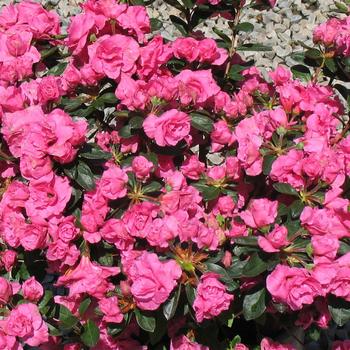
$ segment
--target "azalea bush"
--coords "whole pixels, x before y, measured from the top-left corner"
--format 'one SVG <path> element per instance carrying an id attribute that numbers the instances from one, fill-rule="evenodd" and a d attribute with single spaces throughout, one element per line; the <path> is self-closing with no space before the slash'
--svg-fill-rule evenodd
<path id="1" fill-rule="evenodd" d="M 152 1 L 89 0 L 81 5 L 81 14 L 71 17 L 67 30 L 63 29 L 58 15 L 35 2 L 23 1 L 3 7 L 0 13 L 0 115 L 1 119 L 0 284 L 0 348 L 8 350 L 33 349 L 94 350 L 151 349 L 193 350 L 298 349 L 311 342 L 313 348 L 350 349 L 346 336 L 330 338 L 328 330 L 344 326 L 350 318 L 350 217 L 349 205 L 350 145 L 348 106 L 350 67 L 349 2 L 337 3 L 340 15 L 315 28 L 313 45 L 293 55 L 300 62 L 290 70 L 281 66 L 264 77 L 255 66 L 240 55 L 242 51 L 269 50 L 268 43 L 253 43 L 254 24 L 240 20 L 245 10 L 251 6 L 267 12 L 276 1 L 200 0 L 166 0 L 178 12 L 169 17 L 178 32 L 178 39 L 167 41 L 158 33 L 163 23 L 146 13 Z M 215 28 L 207 38 L 200 29 L 204 21 L 215 16 L 223 16 L 227 25 L 226 31 Z"/>

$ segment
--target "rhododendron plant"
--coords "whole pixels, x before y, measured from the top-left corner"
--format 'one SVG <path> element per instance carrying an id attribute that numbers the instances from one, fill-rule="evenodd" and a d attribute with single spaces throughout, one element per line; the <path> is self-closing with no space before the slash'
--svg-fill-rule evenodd
<path id="1" fill-rule="evenodd" d="M 346 84 L 350 79 L 350 46 L 348 2 L 336 5 L 344 14 L 314 28 L 314 46 L 298 53 L 299 64 L 289 69 L 281 65 L 266 75 L 240 55 L 240 51 L 269 50 L 267 46 L 247 42 L 241 33 L 253 30 L 252 23 L 240 21 L 245 9 L 252 6 L 265 12 L 277 1 L 206 0 L 166 0 L 179 14 L 169 16 L 178 31 L 177 40 L 166 40 L 157 31 L 162 23 L 148 15 L 147 7 L 153 1 L 88 0 L 82 4 L 80 13 L 70 18 L 65 30 L 58 16 L 38 3 L 25 0 L 0 9 L 0 117 L 1 123 L 0 164 L 0 269 L 0 348 L 12 350 L 31 349 L 95 350 L 140 349 L 228 349 L 300 349 L 300 343 L 322 338 L 326 329 L 346 324 L 350 319 L 350 225 L 349 199 L 350 154 L 349 91 Z M 212 16 L 220 16 L 227 25 L 227 32 L 216 29 L 207 36 L 197 26 Z M 322 348 L 349 349 L 349 341 L 342 337 Z M 295 328 L 303 333 L 302 340 L 297 337 Z"/>

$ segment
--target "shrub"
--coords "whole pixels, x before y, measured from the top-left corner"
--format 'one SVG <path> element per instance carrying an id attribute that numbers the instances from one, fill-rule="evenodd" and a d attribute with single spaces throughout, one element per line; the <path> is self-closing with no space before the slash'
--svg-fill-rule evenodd
<path id="1" fill-rule="evenodd" d="M 332 19 L 315 29 L 315 45 L 298 54 L 299 64 L 289 70 L 281 65 L 265 79 L 252 62 L 246 62 L 237 52 L 251 50 L 269 50 L 267 46 L 243 42 L 240 33 L 254 30 L 252 23 L 239 21 L 241 14 L 249 5 L 264 9 L 276 2 L 166 0 L 180 15 L 169 17 L 182 36 L 171 42 L 154 33 L 163 24 L 149 17 L 146 10 L 151 1 L 129 4 L 108 0 L 89 0 L 82 5 L 82 12 L 71 18 L 66 34 L 60 29 L 60 18 L 37 3 L 25 1 L 3 7 L 0 14 L 1 203 L 1 260 L 0 297 L 1 309 L 0 336 L 2 348 L 11 350 L 26 349 L 218 349 L 295 349 L 295 345 L 277 341 L 286 330 L 299 326 L 308 331 L 306 339 L 321 339 L 321 330 L 336 324 L 342 327 L 350 318 L 350 223 L 349 200 L 350 148 L 349 123 L 345 101 L 348 97 L 348 18 Z M 196 28 L 212 15 L 226 18 L 228 33 L 218 30 L 209 38 Z M 346 349 L 347 342 L 336 341 L 333 349 Z M 347 4 L 338 3 L 338 9 L 347 13 Z"/>

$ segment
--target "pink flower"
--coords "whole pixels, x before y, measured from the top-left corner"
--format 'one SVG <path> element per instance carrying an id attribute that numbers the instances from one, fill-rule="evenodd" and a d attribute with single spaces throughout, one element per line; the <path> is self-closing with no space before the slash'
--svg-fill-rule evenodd
<path id="1" fill-rule="evenodd" d="M 262 197 L 261 199 L 255 199 L 251 200 L 246 211 L 240 212 L 240 216 L 245 223 L 247 225 L 253 228 L 261 228 L 274 222 L 277 216 L 278 201 L 271 201 Z"/>
<path id="2" fill-rule="evenodd" d="M 249 350 L 249 348 L 245 345 L 242 343 L 237 343 L 235 346 L 234 350 Z"/>
<path id="3" fill-rule="evenodd" d="M 152 253 L 144 252 L 141 256 L 137 258 L 131 266 L 128 273 L 132 283 L 131 288 L 131 292 L 135 300 L 138 307 L 144 310 L 156 310 L 161 304 L 165 302 L 176 285 L 182 273 L 180 266 L 173 260 L 160 261 L 157 255 Z"/>
<path id="4" fill-rule="evenodd" d="M 212 75 L 211 70 L 199 70 L 195 71 L 187 70 L 182 70 L 175 78 L 178 83 L 178 92 L 180 100 L 183 105 L 196 104 L 202 104 L 220 92 L 220 88 L 214 80 Z"/>
<path id="5" fill-rule="evenodd" d="M 284 265 L 277 265 L 273 272 L 268 276 L 266 281 L 268 290 L 276 302 L 287 304 L 293 311 L 302 309 L 303 305 L 312 304 L 315 297 L 322 295 L 322 291 L 321 286 L 317 280 L 306 270 L 302 268 L 289 267 Z"/>
<path id="6" fill-rule="evenodd" d="M 296 349 L 293 345 L 289 344 L 282 344 L 275 342 L 268 338 L 264 338 L 261 342 L 260 346 L 261 348 L 261 350 L 296 350 Z"/>
<path id="7" fill-rule="evenodd" d="M 21 89 L 18 88 L 13 86 L 10 86 L 6 88 L 0 86 L 0 108 L 1 106 L 3 112 L 13 112 L 24 109 L 23 108 L 24 103 L 24 99 L 21 93 Z"/>
<path id="8" fill-rule="evenodd" d="M 233 132 L 229 128 L 226 121 L 222 120 L 221 120 L 213 124 L 213 130 L 210 135 L 212 142 L 212 151 L 215 152 L 220 151 L 223 147 L 227 146 L 231 146 L 236 140 L 236 138 Z"/>
<path id="9" fill-rule="evenodd" d="M 126 186 L 128 179 L 127 174 L 120 168 L 116 164 L 112 164 L 103 174 L 99 183 L 99 191 L 105 198 L 113 200 L 124 197 L 127 192 Z"/>
<path id="10" fill-rule="evenodd" d="M 98 301 L 99 308 L 102 312 L 104 315 L 102 320 L 106 322 L 119 323 L 123 321 L 124 317 L 118 306 L 118 297 L 114 296 L 109 298 L 104 298 Z"/>
<path id="11" fill-rule="evenodd" d="M 122 250 L 122 251 L 132 249 L 134 243 L 134 239 L 128 232 L 123 221 L 119 219 L 113 219 L 113 218 L 106 221 L 103 227 L 101 228 L 100 233 L 101 235 L 106 241 L 115 245 L 117 249 Z"/>
<path id="12" fill-rule="evenodd" d="M 154 115 L 150 115 L 144 120 L 143 125 L 144 130 L 147 136 L 155 140 L 156 144 L 160 146 L 174 146 L 180 141 L 184 139 L 189 135 L 190 129 L 190 117 L 186 113 L 179 111 L 175 109 L 172 109 L 162 114 L 159 118 Z"/>
<path id="13" fill-rule="evenodd" d="M 204 163 L 199 161 L 198 157 L 196 155 L 192 155 L 188 157 L 187 157 L 180 168 L 182 173 L 187 177 L 193 180 L 197 180 L 199 179 L 201 174 L 205 171 L 205 165 Z"/>
<path id="14" fill-rule="evenodd" d="M 108 291 L 114 289 L 114 285 L 106 280 L 111 276 L 117 275 L 121 270 L 117 267 L 109 267 L 101 266 L 94 262 L 91 262 L 89 258 L 85 256 L 82 256 L 80 262 L 75 268 L 65 275 L 62 275 L 58 278 L 57 285 L 69 288 L 69 296 L 75 296 L 82 293 L 86 293 L 99 299 L 103 298 Z"/>
<path id="15" fill-rule="evenodd" d="M 192 341 L 184 335 L 180 336 L 172 339 L 171 342 L 170 346 L 170 350 L 209 350 L 209 348 L 205 346 Z"/>
<path id="16" fill-rule="evenodd" d="M 43 77 L 41 81 L 39 82 L 38 91 L 38 99 L 41 104 L 44 104 L 50 101 L 57 101 L 62 94 L 63 94 L 63 90 L 61 84 L 61 78 L 53 76 L 46 76 L 48 77 Z"/>
<path id="17" fill-rule="evenodd" d="M 94 16 L 88 13 L 83 13 L 77 15 L 73 17 L 69 26 L 67 30 L 68 34 L 68 38 L 67 43 L 73 54 L 76 55 L 82 51 L 86 44 L 89 36 L 93 31 L 95 24 Z"/>
<path id="18" fill-rule="evenodd" d="M 15 251 L 6 249 L 8 250 L 3 251 L 0 256 L 1 260 L 1 263 L 4 264 L 6 271 L 10 271 L 12 269 L 16 262 L 17 257 L 17 253 Z"/>
<path id="19" fill-rule="evenodd" d="M 41 107 L 37 106 L 32 106 L 23 110 L 12 113 L 6 113 L 2 121 L 2 127 L 1 131 L 5 139 L 9 146 L 11 152 L 15 157 L 19 157 L 23 154 L 22 143 L 23 145 L 23 140 L 33 126 L 34 123 L 40 123 L 45 120 L 45 116 L 43 112 Z"/>
<path id="20" fill-rule="evenodd" d="M 219 275 L 209 272 L 201 276 L 200 282 L 197 288 L 197 294 L 193 306 L 195 312 L 197 321 L 201 322 L 205 319 L 210 319 L 218 315 L 222 312 L 229 309 L 231 302 L 233 299 L 233 295 L 226 293 L 226 286 L 219 281 Z"/>
<path id="21" fill-rule="evenodd" d="M 213 210 L 214 215 L 220 214 L 225 217 L 232 217 L 233 215 L 233 209 L 234 211 L 236 205 L 231 196 L 223 196 L 218 199 Z"/>
<path id="22" fill-rule="evenodd" d="M 33 221 L 32 223 L 26 225 L 22 235 L 20 237 L 20 242 L 24 249 L 28 251 L 32 251 L 38 249 L 43 249 L 47 244 L 47 227 L 45 221 L 37 222 Z"/>
<path id="23" fill-rule="evenodd" d="M 197 60 L 200 53 L 198 41 L 190 37 L 186 37 L 188 38 L 178 38 L 173 42 L 172 47 L 174 54 L 175 57 L 181 59 L 185 59 L 189 62 L 193 62 Z"/>
<path id="24" fill-rule="evenodd" d="M 311 243 L 313 251 L 314 258 L 314 262 L 317 264 L 324 262 L 330 262 L 334 260 L 337 254 L 340 245 L 339 241 L 337 237 L 331 234 L 321 235 L 315 235 L 311 237 Z"/>
<path id="25" fill-rule="evenodd" d="M 290 70 L 282 66 L 278 66 L 274 71 L 269 73 L 269 75 L 273 81 L 276 85 L 282 85 L 285 83 L 290 81 L 292 77 L 292 74 Z"/>
<path id="26" fill-rule="evenodd" d="M 0 348 L 4 349 L 5 350 L 23 350 L 23 349 L 22 345 L 18 342 L 15 336 L 11 336 L 6 334 L 3 330 L 0 329 Z"/>
<path id="27" fill-rule="evenodd" d="M 259 150 L 263 142 L 263 139 L 261 135 L 261 131 L 258 126 L 254 118 L 246 118 L 239 122 L 239 123 L 235 129 L 235 134 L 238 144 L 238 148 L 237 157 L 241 162 L 247 174 L 247 175 L 254 176 L 259 175 L 262 171 L 262 162 L 263 160 Z"/>
<path id="28" fill-rule="evenodd" d="M 70 90 L 75 88 L 79 84 L 81 80 L 81 76 L 80 71 L 76 68 L 72 62 L 70 62 L 64 71 L 62 75 L 62 79 L 66 85 L 66 90 Z"/>
<path id="29" fill-rule="evenodd" d="M 341 27 L 341 21 L 336 18 L 332 18 L 315 28 L 313 34 L 313 39 L 315 43 L 321 42 L 325 45 L 330 47 L 333 43 Z"/>
<path id="30" fill-rule="evenodd" d="M 74 221 L 75 223 L 75 217 L 73 216 L 66 216 L 68 217 L 63 217 L 61 222 L 58 224 L 57 229 L 57 238 L 58 238 L 67 243 L 68 243 L 76 238 L 79 233 L 80 230 L 76 227 L 75 226 Z"/>
<path id="31" fill-rule="evenodd" d="M 261 249 L 262 249 L 266 252 L 273 253 L 273 252 L 277 252 L 282 248 L 289 244 L 288 237 L 288 232 L 286 227 L 282 226 L 276 225 L 274 229 L 270 232 L 268 234 L 266 237 L 260 236 L 258 238 L 258 243 Z"/>
<path id="32" fill-rule="evenodd" d="M 0 304 L 5 305 L 3 304 L 7 304 L 9 300 L 13 293 L 12 287 L 8 280 L 6 278 L 0 277 Z"/>
<path id="33" fill-rule="evenodd" d="M 101 37 L 93 44 L 88 47 L 90 61 L 92 67 L 97 73 L 106 75 L 107 77 L 118 80 L 122 72 L 127 73 L 131 75 L 135 72 L 136 68 L 135 64 L 139 56 L 139 46 L 135 40 L 130 37 L 118 34 L 112 36 L 108 35 L 105 35 Z"/>
<path id="34" fill-rule="evenodd" d="M 93 191 L 89 192 L 84 195 L 84 201 L 82 207 L 82 211 L 81 222 L 84 228 L 89 232 L 96 232 L 99 228 L 99 227 L 103 225 L 105 218 L 109 210 L 108 201 L 100 192 L 98 188 Z"/>
<path id="35" fill-rule="evenodd" d="M 150 33 L 150 20 L 146 10 L 146 6 L 128 6 L 126 11 L 120 14 L 117 19 L 118 24 L 130 34 L 136 34 L 137 38 L 139 42 L 145 42 L 145 34 Z"/>
<path id="36" fill-rule="evenodd" d="M 342 341 L 337 341 L 333 342 L 332 346 L 332 350 L 346 350 L 350 349 L 350 340 L 346 340 Z"/>
<path id="37" fill-rule="evenodd" d="M 22 290 L 24 298 L 32 302 L 37 302 L 41 299 L 44 294 L 44 291 L 42 285 L 37 281 L 36 280 L 34 276 L 32 276 L 24 282 L 22 286 Z"/>
<path id="38" fill-rule="evenodd" d="M 54 157 L 55 160 L 63 164 L 71 162 L 74 158 L 77 152 L 78 147 L 84 143 L 86 138 L 87 126 L 88 126 L 86 121 L 82 119 L 73 121 L 70 115 L 69 115 L 60 109 L 54 109 L 47 117 L 47 122 L 53 135 L 54 135 L 48 148 L 47 153 Z"/>
<path id="39" fill-rule="evenodd" d="M 204 40 L 199 41 L 199 47 L 200 55 L 199 53 L 200 58 L 200 62 L 206 62 L 210 63 L 214 65 L 221 65 L 227 60 L 228 56 L 226 49 L 218 48 L 216 43 L 214 39 L 208 38 L 202 39 Z"/>
<path id="40" fill-rule="evenodd" d="M 144 180 L 148 178 L 149 178 L 151 170 L 153 169 L 154 165 L 153 163 L 143 156 L 136 156 L 132 161 L 131 167 L 133 172 L 139 180 Z"/>
<path id="41" fill-rule="evenodd" d="M 140 54 L 138 71 L 137 71 L 141 78 L 148 77 L 157 73 L 161 65 L 167 62 L 171 58 L 173 51 L 169 44 L 164 44 L 163 39 L 160 35 L 156 35 L 147 45 L 140 48 Z"/>
<path id="42" fill-rule="evenodd" d="M 39 3 L 28 1 L 23 1 L 17 5 L 18 13 L 18 24 L 23 25 L 24 27 L 28 26 L 29 30 L 33 33 L 35 38 L 42 39 L 47 38 L 52 35 L 59 35 L 60 21 L 59 16 L 53 11 L 48 11 Z"/>
<path id="43" fill-rule="evenodd" d="M 68 179 L 54 175 L 53 180 L 48 183 L 44 183 L 32 184 L 30 182 L 29 188 L 29 192 L 30 196 L 28 200 L 25 204 L 26 211 L 29 216 L 32 217 L 48 218 L 54 215 L 58 215 L 62 213 L 71 196 L 71 188 Z"/>
<path id="44" fill-rule="evenodd" d="M 20 338 L 25 343 L 31 346 L 37 346 L 48 341 L 48 328 L 42 318 L 36 305 L 29 303 L 27 304 L 21 304 L 12 310 L 8 317 L 5 321 L 4 329 L 6 333 L 11 336 L 16 336 Z"/>
<path id="45" fill-rule="evenodd" d="M 122 104 L 129 108 L 130 110 L 143 109 L 145 108 L 145 106 L 149 99 L 144 82 L 140 80 L 136 81 L 127 74 L 123 73 L 122 72 L 120 81 L 115 92 L 116 97 L 121 100 L 121 104 Z"/>

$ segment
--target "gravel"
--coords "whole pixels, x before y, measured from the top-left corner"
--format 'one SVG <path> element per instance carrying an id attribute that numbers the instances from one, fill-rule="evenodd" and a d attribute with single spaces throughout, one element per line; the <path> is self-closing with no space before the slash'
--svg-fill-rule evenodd
<path id="1" fill-rule="evenodd" d="M 315 26 L 325 21 L 331 9 L 334 8 L 334 0 L 278 0 L 277 5 L 274 9 L 262 12 L 257 10 L 251 9 L 247 10 L 242 17 L 242 21 L 248 21 L 255 25 L 255 29 L 251 36 L 247 35 L 244 39 L 248 42 L 263 44 L 272 47 L 272 51 L 266 52 L 245 52 L 241 54 L 248 59 L 255 59 L 258 67 L 267 68 L 274 68 L 279 64 L 283 63 L 289 66 L 296 64 L 296 62 L 290 58 L 291 53 L 302 50 L 298 42 L 302 42 L 307 45 L 312 45 L 312 31 Z M 170 22 L 169 15 L 178 15 L 178 11 L 165 3 L 164 1 L 156 0 L 153 4 L 152 8 L 149 8 L 149 16 L 163 20 L 163 27 L 160 31 L 165 38 L 172 40 L 181 34 L 178 31 Z M 82 0 L 41 0 L 42 4 L 53 8 L 57 10 L 61 16 L 65 27 L 68 23 L 68 18 L 80 11 L 79 3 Z M 207 21 L 197 28 L 204 32 L 208 37 L 216 37 L 212 30 L 214 26 L 223 31 L 228 33 L 227 21 L 220 17 L 216 17 Z M 11 0 L 0 0 L 0 5 L 10 3 Z"/>

